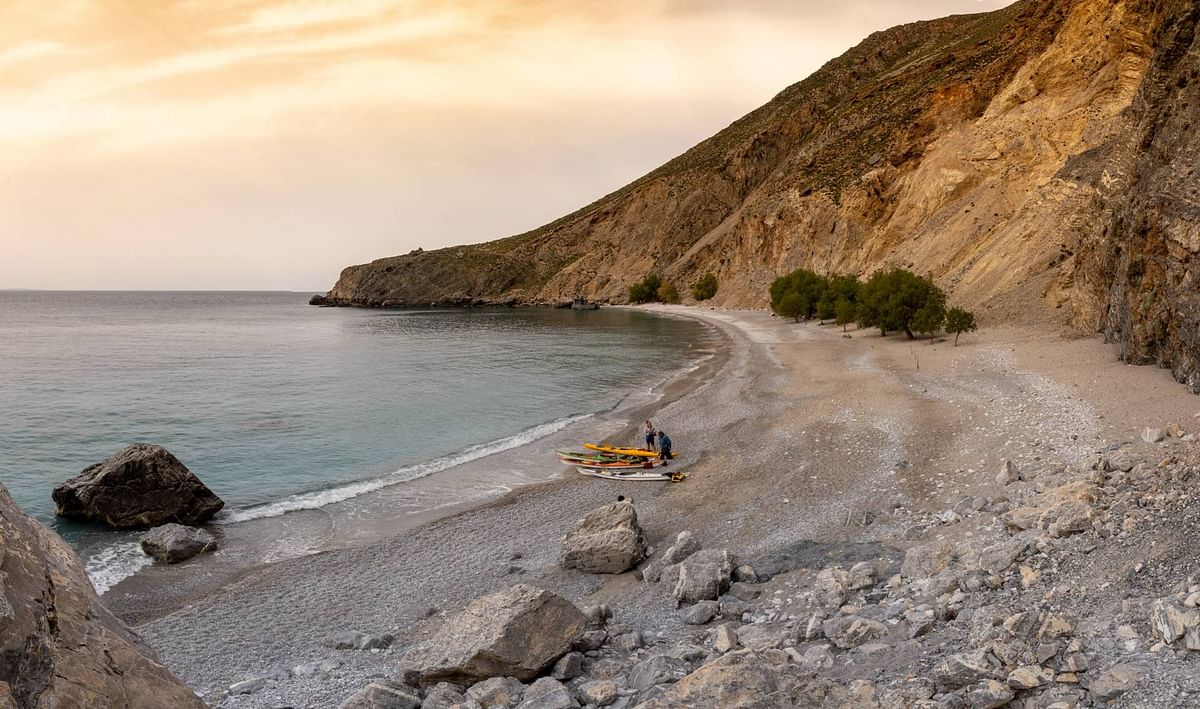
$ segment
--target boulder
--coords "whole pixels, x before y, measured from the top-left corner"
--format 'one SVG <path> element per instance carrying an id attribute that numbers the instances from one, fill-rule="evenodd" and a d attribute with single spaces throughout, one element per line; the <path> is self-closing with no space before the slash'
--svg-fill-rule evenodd
<path id="1" fill-rule="evenodd" d="M 660 696 L 637 705 L 637 709 L 665 709 L 679 707 L 720 707 L 724 709 L 749 709 L 753 708 L 807 706 L 799 701 L 803 683 L 795 673 L 785 671 L 784 667 L 767 659 L 768 654 L 744 650 L 729 653 L 707 663 L 678 681 Z"/>
<path id="2" fill-rule="evenodd" d="M 401 670 L 424 687 L 443 681 L 471 684 L 490 677 L 509 676 L 525 681 L 534 678 L 568 651 L 586 630 L 587 622 L 582 612 L 568 601 L 551 592 L 524 584 L 520 584 L 475 600 L 458 615 L 449 620 L 429 639 L 407 652 L 401 663 Z"/>
<path id="3" fill-rule="evenodd" d="M 769 622 L 745 625 L 737 629 L 737 640 L 743 647 L 755 650 L 780 649 L 787 645 L 795 645 L 795 632 L 782 622 Z"/>
<path id="4" fill-rule="evenodd" d="M 1093 700 L 1103 702 L 1112 701 L 1134 688 L 1142 675 L 1141 670 L 1136 666 L 1128 664 L 1119 664 L 1099 674 L 1091 683 L 1089 692 Z"/>
<path id="5" fill-rule="evenodd" d="M 457 685 L 445 682 L 439 682 L 426 692 L 424 700 L 421 705 L 421 709 L 464 709 L 461 705 L 466 701 L 466 697 L 460 692 Z"/>
<path id="6" fill-rule="evenodd" d="M 914 546 L 907 550 L 901 569 L 901 576 L 906 579 L 921 579 L 934 576 L 947 569 L 954 559 L 954 551 L 952 546 L 945 542 L 932 542 Z"/>
<path id="7" fill-rule="evenodd" d="M 416 709 L 421 706 L 421 701 L 416 691 L 405 685 L 387 680 L 379 680 L 368 685 L 341 704 L 340 709 Z"/>
<path id="8" fill-rule="evenodd" d="M 536 681 L 526 689 L 523 701 L 518 705 L 518 709 L 573 709 L 580 706 L 566 686 L 557 680 L 549 677 L 545 677 Z"/>
<path id="9" fill-rule="evenodd" d="M 158 445 L 134 444 L 83 471 L 54 489 L 52 495 L 58 516 L 98 521 L 117 528 L 151 527 L 172 522 L 192 526 L 206 522 L 224 506 L 223 501 L 213 493 L 172 454 Z"/>
<path id="10" fill-rule="evenodd" d="M 1200 609 L 1188 607 L 1170 598 L 1155 600 L 1152 605 L 1150 618 L 1152 628 L 1156 636 L 1169 645 L 1186 636 L 1190 633 L 1194 635 L 1200 634 Z M 1191 647 L 1189 642 L 1189 649 L 1200 649 Z"/>
<path id="11" fill-rule="evenodd" d="M 706 600 L 716 600 L 729 586 L 734 561 L 728 551 L 720 550 L 701 550 L 691 555 L 678 565 L 679 574 L 673 589 L 673 595 L 680 604 L 691 604 Z"/>
<path id="12" fill-rule="evenodd" d="M 621 501 L 598 508 L 587 514 L 561 541 L 560 565 L 564 568 L 599 574 L 619 574 L 633 568 L 646 557 L 647 547 L 643 532 L 638 522 L 637 513 L 631 502 Z"/>
<path id="13" fill-rule="evenodd" d="M 663 572 L 666 568 L 677 564 L 701 549 L 701 545 L 691 532 L 686 530 L 678 533 L 674 542 L 661 557 L 653 560 L 643 568 L 643 577 L 645 581 L 658 582 L 662 578 Z M 673 579 L 669 582 L 674 583 Z"/>
<path id="14" fill-rule="evenodd" d="M 643 692 L 657 685 L 674 682 L 687 675 L 691 670 L 690 664 L 682 659 L 662 654 L 657 654 L 642 660 L 633 667 L 629 675 L 629 686 L 636 691 Z"/>
<path id="15" fill-rule="evenodd" d="M 1012 689 L 997 680 L 986 680 L 971 688 L 967 694 L 968 705 L 973 709 L 997 709 L 1009 705 L 1015 695 Z"/>
<path id="16" fill-rule="evenodd" d="M 582 667 L 583 659 L 583 655 L 578 652 L 571 652 L 561 657 L 554 666 L 552 673 L 552 678 L 562 681 L 574 679 L 582 675 L 583 671 Z"/>
<path id="17" fill-rule="evenodd" d="M 172 675 L 140 640 L 102 605 L 77 556 L 61 538 L 20 510 L 4 486 L 0 484 L 0 659 L 0 706 L 27 707 L 125 707 L 134 696 L 139 706 L 201 709 L 206 705 L 185 685 Z"/>
<path id="18" fill-rule="evenodd" d="M 618 687 L 616 683 L 610 680 L 593 680 L 581 684 L 576 691 L 581 702 L 599 707 L 607 706 L 615 702 L 618 696 Z"/>
<path id="19" fill-rule="evenodd" d="M 514 677 L 494 677 L 472 685 L 466 692 L 466 696 L 480 704 L 485 709 L 510 709 L 518 704 L 521 700 L 526 686 Z"/>
<path id="20" fill-rule="evenodd" d="M 1010 672 L 1007 678 L 1008 687 L 1018 690 L 1030 690 L 1048 684 L 1054 679 L 1055 674 L 1052 670 L 1038 666 L 1031 665 L 1020 667 Z"/>
<path id="21" fill-rule="evenodd" d="M 954 654 L 934 667 L 933 675 L 936 682 L 952 689 L 957 689 L 983 681 L 995 678 L 995 668 L 987 652 L 982 650 Z"/>
<path id="22" fill-rule="evenodd" d="M 719 611 L 719 604 L 715 601 L 702 601 L 693 605 L 682 613 L 682 619 L 685 624 L 692 625 L 703 625 L 712 621 Z"/>
<path id="23" fill-rule="evenodd" d="M 887 633 L 887 628 L 882 623 L 854 615 L 840 616 L 824 621 L 822 628 L 825 637 L 834 642 L 839 648 L 846 649 L 857 647 L 871 640 L 878 639 Z"/>
<path id="24" fill-rule="evenodd" d="M 823 608 L 838 608 L 846 602 L 849 582 L 849 574 L 840 567 L 828 567 L 819 572 L 812 588 L 812 595 L 814 603 Z"/>
<path id="25" fill-rule="evenodd" d="M 731 625 L 721 625 L 716 630 L 714 634 L 714 650 L 719 653 L 726 653 L 738 647 L 739 643 L 737 632 Z"/>
<path id="26" fill-rule="evenodd" d="M 151 529 L 141 537 L 140 544 L 143 552 L 158 561 L 170 564 L 182 562 L 199 554 L 214 550 L 217 546 L 216 539 L 208 532 L 202 529 L 173 523 L 169 523 Z"/>
<path id="27" fill-rule="evenodd" d="M 1016 538 L 987 547 L 980 552 L 978 564 L 979 568 L 991 574 L 1002 574 L 1025 553 L 1028 545 L 1024 539 Z"/>

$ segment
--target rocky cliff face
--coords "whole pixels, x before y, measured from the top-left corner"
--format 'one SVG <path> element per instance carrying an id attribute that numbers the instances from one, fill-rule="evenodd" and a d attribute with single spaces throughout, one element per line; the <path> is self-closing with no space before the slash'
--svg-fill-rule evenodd
<path id="1" fill-rule="evenodd" d="M 122 709 L 145 709 L 168 707 L 203 709 L 204 703 L 165 668 L 128 628 L 102 606 L 76 555 L 56 534 L 24 514 L 0 484 L 0 707 L 17 709 L 87 707 Z"/>
<path id="2" fill-rule="evenodd" d="M 720 278 L 717 305 L 760 307 L 773 277 L 796 268 L 863 273 L 894 264 L 929 274 L 952 293 L 952 300 L 980 310 L 984 320 L 1050 318 L 1120 340 L 1130 360 L 1173 366 L 1179 378 L 1199 389 L 1197 343 L 1200 314 L 1191 259 L 1198 249 L 1195 141 L 1190 117 L 1198 112 L 1193 2 L 1185 0 L 1025 0 L 1000 11 L 901 26 L 874 36 L 687 153 L 613 194 L 538 230 L 497 241 L 388 258 L 344 270 L 326 303 L 371 306 L 557 301 L 579 295 L 620 302 L 628 286 L 653 269 L 683 287 L 707 271 Z"/>

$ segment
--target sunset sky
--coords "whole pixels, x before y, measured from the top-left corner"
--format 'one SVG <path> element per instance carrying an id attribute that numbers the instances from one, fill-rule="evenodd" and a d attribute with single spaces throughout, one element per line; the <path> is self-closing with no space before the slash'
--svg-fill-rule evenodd
<path id="1" fill-rule="evenodd" d="M 630 181 L 723 127 L 878 29 L 913 20 L 1004 7 L 1006 0 L 331 0 L 0 0 L 0 288 L 127 289 L 328 289 L 343 266 L 410 250 L 493 239 L 536 227 Z"/>

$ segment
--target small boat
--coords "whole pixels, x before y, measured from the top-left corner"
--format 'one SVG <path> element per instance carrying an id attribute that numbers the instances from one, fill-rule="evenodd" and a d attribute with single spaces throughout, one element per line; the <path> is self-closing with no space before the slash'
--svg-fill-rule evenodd
<path id="1" fill-rule="evenodd" d="M 604 470 L 648 470 L 667 466 L 667 461 L 644 460 L 626 461 L 614 461 L 587 463 L 581 463 L 575 466 L 579 467 Z"/>
<path id="2" fill-rule="evenodd" d="M 662 481 L 681 482 L 686 479 L 687 474 L 677 471 L 637 469 L 632 471 L 620 471 L 583 466 L 578 466 L 577 471 L 587 476 L 612 480 L 631 481 Z"/>
<path id="3" fill-rule="evenodd" d="M 574 310 L 596 310 L 600 307 L 598 303 L 589 302 L 585 297 L 577 297 L 573 299 L 571 307 Z"/>
<path id="4" fill-rule="evenodd" d="M 562 451 L 556 451 L 557 457 L 563 462 L 569 464 L 585 464 L 609 462 L 618 462 L 622 461 L 627 462 L 641 461 L 641 458 L 630 456 L 621 456 L 609 454 L 590 452 Z"/>
<path id="5" fill-rule="evenodd" d="M 585 443 L 584 447 L 590 450 L 610 455 L 649 458 L 654 458 L 658 457 L 659 453 L 653 450 L 630 448 L 621 448 L 600 444 Z"/>

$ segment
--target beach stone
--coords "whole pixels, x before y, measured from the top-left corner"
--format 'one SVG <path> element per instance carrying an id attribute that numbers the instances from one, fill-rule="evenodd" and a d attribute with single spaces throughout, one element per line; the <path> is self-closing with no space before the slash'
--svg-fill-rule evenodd
<path id="1" fill-rule="evenodd" d="M 259 677 L 237 682 L 229 686 L 228 690 L 230 694 L 239 695 L 251 694 L 259 691 L 268 685 L 269 679 L 265 677 Z"/>
<path id="2" fill-rule="evenodd" d="M 0 484 L 0 707 L 129 707 L 129 697 L 138 697 L 139 705 L 202 709 L 205 705 L 192 690 L 171 674 L 148 647 L 101 603 L 76 553 L 55 532 L 23 513 L 5 487 Z"/>
<path id="3" fill-rule="evenodd" d="M 301 678 L 314 677 L 320 675 L 327 675 L 337 669 L 341 666 L 341 662 L 336 660 L 322 660 L 315 662 L 307 663 L 295 666 L 291 671 L 291 676 Z"/>
<path id="4" fill-rule="evenodd" d="M 1114 700 L 1134 688 L 1142 677 L 1142 672 L 1137 666 L 1130 664 L 1119 664 L 1101 673 L 1093 680 L 1088 688 L 1092 699 L 1096 701 L 1106 702 Z"/>
<path id="5" fill-rule="evenodd" d="M 518 705 L 518 709 L 572 709 L 580 706 L 566 686 L 557 680 L 549 677 L 545 677 L 536 681 L 527 688 L 522 702 Z"/>
<path id="6" fill-rule="evenodd" d="M 85 468 L 80 474 L 55 487 L 52 494 L 58 516 L 101 522 L 116 528 L 152 527 L 172 522 L 192 526 L 205 523 L 223 507 L 223 501 L 213 493 L 177 458 L 161 446 L 134 443 L 101 462 Z"/>
<path id="7" fill-rule="evenodd" d="M 1161 429 L 1148 427 L 1143 430 L 1141 437 L 1142 440 L 1147 443 L 1158 443 L 1162 441 L 1166 438 L 1165 432 Z"/>
<path id="8" fill-rule="evenodd" d="M 767 654 L 743 650 L 726 654 L 703 665 L 680 679 L 660 695 L 637 705 L 637 709 L 674 709 L 678 707 L 720 707 L 724 709 L 753 709 L 763 707 L 808 706 L 798 701 L 803 682 L 793 673 L 783 671 L 786 655 L 780 653 L 783 662 L 771 662 Z"/>
<path id="9" fill-rule="evenodd" d="M 421 706 L 421 701 L 415 690 L 405 685 L 387 680 L 379 680 L 369 684 L 360 690 L 340 705 L 340 709 L 416 709 Z"/>
<path id="10" fill-rule="evenodd" d="M 682 619 L 685 624 L 692 625 L 703 625 L 712 621 L 719 611 L 719 604 L 715 601 L 702 601 L 689 607 L 682 615 Z"/>
<path id="11" fill-rule="evenodd" d="M 639 692 L 645 691 L 656 685 L 674 682 L 685 676 L 692 670 L 689 663 L 681 659 L 662 654 L 656 654 L 642 660 L 634 665 L 629 675 L 629 687 Z"/>
<path id="12" fill-rule="evenodd" d="M 520 702 L 526 689 L 525 685 L 514 677 L 494 677 L 472 685 L 467 689 L 466 696 L 477 702 L 485 709 L 510 709 Z"/>
<path id="13" fill-rule="evenodd" d="M 182 562 L 195 556 L 216 549 L 217 543 L 214 537 L 205 530 L 173 523 L 169 523 L 151 529 L 140 538 L 140 545 L 143 552 L 161 562 L 170 564 Z"/>
<path id="14" fill-rule="evenodd" d="M 583 703 L 601 707 L 611 705 L 618 697 L 619 686 L 611 680 L 593 680 L 580 685 L 577 690 L 578 699 Z"/>
<path id="15" fill-rule="evenodd" d="M 535 677 L 569 650 L 586 629 L 587 619 L 574 605 L 554 593 L 528 585 L 521 584 L 475 600 L 458 615 L 444 623 L 431 638 L 405 654 L 400 666 L 406 677 L 411 673 L 423 687 L 442 681 L 452 681 L 470 684 L 495 676 L 511 676 L 524 681 Z"/>
<path id="16" fill-rule="evenodd" d="M 693 554 L 678 565 L 679 573 L 678 579 L 673 589 L 673 595 L 680 604 L 691 604 L 706 600 L 715 600 L 729 587 L 733 564 L 732 556 L 725 550 L 702 550 Z"/>
<path id="17" fill-rule="evenodd" d="M 945 542 L 936 541 L 912 546 L 906 553 L 901 569 L 901 576 L 906 579 L 921 579 L 934 576 L 948 569 L 954 557 L 954 550 L 952 546 Z"/>
<path id="18" fill-rule="evenodd" d="M 1179 423 L 1173 422 L 1166 427 L 1166 435 L 1175 438 L 1181 438 L 1185 436 L 1186 432 Z"/>
<path id="19" fill-rule="evenodd" d="M 638 522 L 637 513 L 632 503 L 628 501 L 620 501 L 592 510 L 569 532 L 563 537 L 561 545 L 560 565 L 564 568 L 597 574 L 618 574 L 632 569 L 646 557 L 647 547 L 643 531 Z"/>

